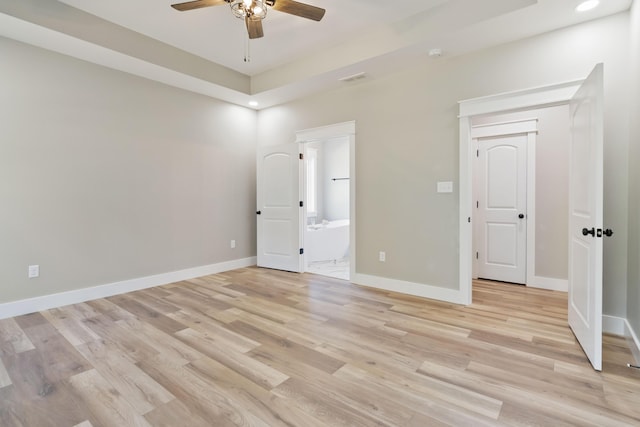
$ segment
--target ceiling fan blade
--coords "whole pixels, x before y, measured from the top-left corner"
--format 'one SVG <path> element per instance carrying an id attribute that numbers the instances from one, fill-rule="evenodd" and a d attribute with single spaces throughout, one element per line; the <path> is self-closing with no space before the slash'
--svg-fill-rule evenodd
<path id="1" fill-rule="evenodd" d="M 272 0 L 273 2 L 272 8 L 278 11 L 302 17 L 316 21 L 320 21 L 323 17 L 325 13 L 325 9 L 292 0 Z M 271 4 L 268 0 L 266 4 Z"/>
<path id="2" fill-rule="evenodd" d="M 260 38 L 264 36 L 262 22 L 263 21 L 259 18 L 245 16 L 245 21 L 249 37 L 249 39 L 253 39 Z"/>
<path id="3" fill-rule="evenodd" d="M 196 0 L 182 3 L 172 4 L 171 7 L 179 11 L 187 11 L 200 8 L 222 5 L 228 3 L 226 0 Z"/>

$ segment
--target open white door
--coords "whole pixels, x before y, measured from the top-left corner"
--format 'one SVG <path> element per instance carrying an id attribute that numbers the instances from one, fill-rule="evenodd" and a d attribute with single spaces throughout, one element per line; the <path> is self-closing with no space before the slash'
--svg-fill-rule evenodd
<path id="1" fill-rule="evenodd" d="M 296 272 L 302 272 L 302 263 L 300 225 L 302 212 L 300 192 L 300 177 L 301 161 L 299 155 L 299 144 L 295 143 L 269 147 L 263 147 L 258 151 L 257 172 L 257 266 Z"/>
<path id="2" fill-rule="evenodd" d="M 602 275 L 603 253 L 602 230 L 603 218 L 603 65 L 598 64 L 576 93 L 570 103 L 571 138 L 569 199 L 569 271 L 568 320 L 571 328 L 594 368 L 598 370 L 602 370 Z"/>

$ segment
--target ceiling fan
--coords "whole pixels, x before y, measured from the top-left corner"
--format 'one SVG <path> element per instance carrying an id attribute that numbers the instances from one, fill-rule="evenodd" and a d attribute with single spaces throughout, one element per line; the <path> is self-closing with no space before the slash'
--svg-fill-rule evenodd
<path id="1" fill-rule="evenodd" d="M 234 14 L 237 18 L 244 19 L 250 39 L 260 38 L 264 36 L 262 24 L 262 20 L 266 17 L 267 10 L 267 6 L 275 10 L 293 15 L 302 17 L 316 21 L 320 21 L 323 17 L 325 13 L 325 9 L 292 0 L 197 0 L 170 5 L 175 9 L 179 11 L 186 11 L 201 8 L 229 4 Z"/>

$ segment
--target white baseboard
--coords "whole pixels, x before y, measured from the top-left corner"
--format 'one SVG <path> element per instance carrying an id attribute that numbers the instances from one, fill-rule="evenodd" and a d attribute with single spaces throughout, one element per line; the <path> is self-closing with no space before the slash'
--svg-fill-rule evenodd
<path id="1" fill-rule="evenodd" d="M 528 287 L 541 289 L 552 290 L 557 291 L 568 292 L 568 280 L 564 279 L 551 278 L 547 277 L 539 276 L 534 276 L 531 281 L 526 282 Z"/>
<path id="2" fill-rule="evenodd" d="M 626 336 L 625 331 L 625 327 L 626 319 L 619 317 L 606 315 L 602 315 L 602 327 L 603 333 L 607 333 L 622 336 Z"/>
<path id="3" fill-rule="evenodd" d="M 603 332 L 626 337 L 626 338 L 635 360 L 635 364 L 640 364 L 640 341 L 637 335 L 629 323 L 627 319 L 613 316 L 603 315 Z"/>
<path id="4" fill-rule="evenodd" d="M 362 274 L 357 274 L 351 278 L 351 282 L 359 285 L 386 290 L 406 294 L 458 304 L 465 304 L 465 299 L 461 292 L 457 289 L 450 289 L 431 285 L 409 282 L 381 277 Z"/>
<path id="5" fill-rule="evenodd" d="M 247 258 L 229 261 L 165 273 L 86 288 L 22 300 L 0 304 L 0 319 L 7 318 L 63 306 L 111 296 L 199 277 L 254 265 L 256 264 L 256 257 Z"/>
<path id="6" fill-rule="evenodd" d="M 635 365 L 640 365 L 640 341 L 638 336 L 629 323 L 627 319 L 625 319 L 625 334 L 635 360 Z"/>

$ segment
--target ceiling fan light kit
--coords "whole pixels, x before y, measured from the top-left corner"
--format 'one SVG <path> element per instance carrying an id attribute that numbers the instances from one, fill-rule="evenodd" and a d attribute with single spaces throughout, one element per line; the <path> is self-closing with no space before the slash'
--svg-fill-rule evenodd
<path id="1" fill-rule="evenodd" d="M 264 19 L 266 16 L 267 10 L 265 6 L 265 2 L 260 0 L 234 0 L 230 5 L 234 15 L 238 18 L 243 19 L 247 17 L 253 19 Z"/>

